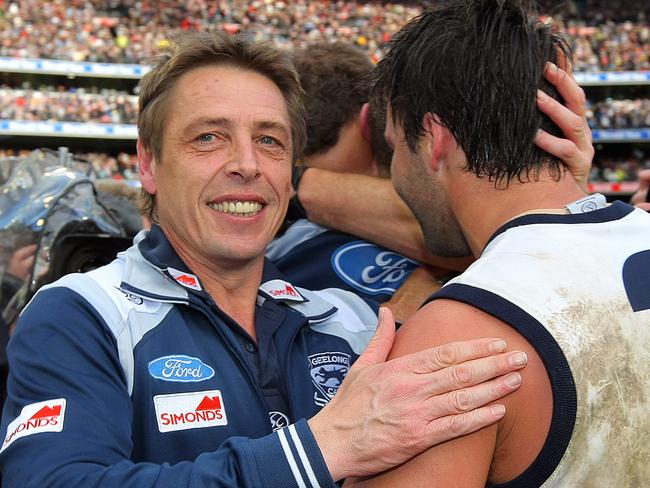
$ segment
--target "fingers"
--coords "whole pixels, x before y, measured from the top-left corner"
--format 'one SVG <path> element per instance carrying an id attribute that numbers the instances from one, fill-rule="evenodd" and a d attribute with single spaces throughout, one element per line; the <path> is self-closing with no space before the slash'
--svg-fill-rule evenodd
<path id="1" fill-rule="evenodd" d="M 498 404 L 494 405 L 483 407 L 464 413 L 457 415 L 452 415 L 437 419 L 428 425 L 425 432 L 426 441 L 429 447 L 475 431 L 499 421 L 505 415 L 505 406 Z"/>
<path id="2" fill-rule="evenodd" d="M 387 307 L 380 307 L 377 328 L 375 333 L 365 350 L 353 365 L 351 369 L 358 369 L 373 364 L 381 363 L 385 361 L 389 353 L 393 343 L 395 335 L 395 324 L 392 313 Z"/>
<path id="3" fill-rule="evenodd" d="M 562 131 L 567 138 L 580 149 L 585 150 L 592 146 L 592 142 L 591 131 L 584 116 L 584 110 L 584 106 L 580 107 L 580 111 L 583 115 L 580 115 L 572 110 L 571 107 L 566 106 L 548 95 L 541 90 L 537 91 L 537 100 L 538 106 L 542 112 L 546 114 Z"/>
<path id="4" fill-rule="evenodd" d="M 506 349 L 506 343 L 502 340 L 494 338 L 484 338 L 467 341 L 454 342 L 409 354 L 396 359 L 391 360 L 395 365 L 396 368 L 408 372 L 424 374 L 435 372 L 452 365 L 504 352 Z"/>
<path id="5" fill-rule="evenodd" d="M 650 169 L 646 170 L 639 171 L 639 182 L 640 184 L 638 189 L 633 195 L 629 202 L 647 210 L 647 208 L 643 205 L 639 205 L 645 203 L 648 197 L 648 193 L 650 185 Z"/>
<path id="6" fill-rule="evenodd" d="M 566 106 L 572 112 L 580 117 L 584 117 L 586 109 L 586 98 L 584 90 L 578 84 L 572 76 L 552 63 L 548 62 L 544 73 L 545 78 L 554 85 L 564 100 Z"/>
<path id="7" fill-rule="evenodd" d="M 516 351 L 492 357 L 483 358 L 451 366 L 438 372 L 429 375 L 430 382 L 429 393 L 432 397 L 454 390 L 471 387 L 505 374 L 524 368 L 528 360 L 526 354 L 522 352 Z"/>
<path id="8" fill-rule="evenodd" d="M 584 92 L 572 76 L 551 63 L 547 63 L 545 74 L 546 79 L 555 86 L 565 101 L 564 105 L 538 89 L 537 103 L 540 110 L 544 113 L 562 130 L 564 138 L 554 136 L 544 131 L 540 130 L 535 140 L 535 144 L 545 151 L 561 159 L 567 166 L 581 187 L 586 191 L 590 169 L 595 151 L 593 147 L 591 131 L 585 117 L 586 109 L 586 100 Z"/>
<path id="9" fill-rule="evenodd" d="M 425 403 L 427 410 L 430 414 L 432 419 L 437 418 L 464 413 L 483 406 L 500 399 L 509 394 L 517 390 L 520 386 L 522 381 L 521 376 L 518 372 L 512 372 L 508 374 L 470 387 L 451 391 L 438 395 L 430 397 Z"/>
<path id="10" fill-rule="evenodd" d="M 563 161 L 573 161 L 576 157 L 578 149 L 575 143 L 570 140 L 555 136 L 541 129 L 538 132 L 534 141 L 535 145 L 546 152 L 555 156 Z"/>
<path id="11" fill-rule="evenodd" d="M 500 420 L 505 415 L 505 408 L 502 404 L 487 405 L 517 390 L 521 384 L 521 377 L 519 373 L 515 372 L 472 387 L 451 392 L 430 399 L 427 406 L 434 420 L 430 422 L 426 429 L 427 442 L 431 445 L 446 441 L 482 428 Z"/>

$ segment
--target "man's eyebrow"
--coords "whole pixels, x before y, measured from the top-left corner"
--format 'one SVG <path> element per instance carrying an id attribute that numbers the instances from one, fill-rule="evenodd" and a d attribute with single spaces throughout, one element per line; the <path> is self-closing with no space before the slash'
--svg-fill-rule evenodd
<path id="1" fill-rule="evenodd" d="M 290 139 L 291 137 L 291 131 L 287 128 L 285 124 L 276 121 L 268 120 L 262 120 L 254 124 L 255 129 L 260 130 L 277 130 L 281 132 L 285 138 Z"/>
<path id="2" fill-rule="evenodd" d="M 188 125 L 183 132 L 188 136 L 193 136 L 196 132 L 214 127 L 220 127 L 230 129 L 234 126 L 234 122 L 228 118 L 222 117 L 206 117 L 195 120 Z M 291 133 L 284 123 L 271 120 L 261 120 L 253 124 L 253 127 L 257 130 L 276 130 L 281 132 L 284 137 L 288 139 L 291 138 Z"/>
<path id="3" fill-rule="evenodd" d="M 190 123 L 182 132 L 187 136 L 193 136 L 196 132 L 213 127 L 220 127 L 229 128 L 233 125 L 232 121 L 226 118 L 222 117 L 217 117 L 213 118 L 209 117 L 203 117 L 205 118 L 200 118 Z"/>

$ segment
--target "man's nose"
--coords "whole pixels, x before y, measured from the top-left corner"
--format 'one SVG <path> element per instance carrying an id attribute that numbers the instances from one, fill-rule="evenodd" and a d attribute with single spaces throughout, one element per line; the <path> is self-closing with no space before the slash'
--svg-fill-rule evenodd
<path id="1" fill-rule="evenodd" d="M 233 149 L 227 170 L 230 175 L 237 176 L 245 180 L 257 179 L 261 174 L 259 160 L 259 155 L 256 149 L 255 142 L 250 140 L 243 140 L 237 142 L 233 147 Z"/>

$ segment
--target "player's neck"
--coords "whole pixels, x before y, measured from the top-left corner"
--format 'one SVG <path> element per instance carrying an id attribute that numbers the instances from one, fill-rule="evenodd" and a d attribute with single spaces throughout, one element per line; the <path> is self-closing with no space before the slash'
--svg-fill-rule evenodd
<path id="1" fill-rule="evenodd" d="M 471 184 L 474 188 L 464 202 L 460 198 L 456 199 L 455 208 L 456 214 L 472 251 L 475 256 L 479 256 L 487 243 L 497 229 L 507 222 L 521 215 L 537 213 L 566 213 L 565 205 L 585 196 L 571 176 L 567 175 L 556 181 L 551 176 L 543 175 L 536 181 L 522 183 L 515 179 L 508 185 L 507 189 L 502 188 L 498 189 L 486 179 L 477 179 L 472 176 Z"/>

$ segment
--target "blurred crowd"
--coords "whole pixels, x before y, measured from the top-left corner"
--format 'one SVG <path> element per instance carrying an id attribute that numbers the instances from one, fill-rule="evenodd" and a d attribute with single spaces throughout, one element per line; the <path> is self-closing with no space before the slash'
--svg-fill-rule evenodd
<path id="1" fill-rule="evenodd" d="M 139 63 L 155 54 L 158 48 L 183 30 L 217 28 L 232 32 L 246 32 L 258 40 L 270 40 L 285 48 L 300 47 L 309 42 L 319 40 L 352 42 L 367 50 L 371 58 L 376 61 L 382 57 L 388 41 L 401 26 L 433 2 L 369 2 L 318 0 L 275 1 L 269 0 L 190 0 L 183 2 L 176 0 L 49 0 L 0 1 L 0 56 L 27 58 L 42 58 L 120 63 Z M 571 35 L 575 51 L 576 71 L 614 70 L 650 70 L 650 26 L 643 2 L 619 0 L 608 2 L 593 0 L 558 2 L 548 0 L 541 2 L 550 19 Z"/>
<path id="2" fill-rule="evenodd" d="M 97 152 L 82 153 L 74 151 L 74 155 L 87 161 L 92 166 L 89 172 L 99 179 L 111 178 L 115 179 L 134 180 L 138 180 L 138 172 L 137 157 L 135 153 L 119 152 L 112 154 Z M 3 165 L 3 160 L 7 158 L 25 158 L 31 151 L 31 149 L 0 149 L 0 165 Z"/>
<path id="3" fill-rule="evenodd" d="M 650 99 L 625 99 L 621 100 L 609 98 L 595 103 L 590 103 L 587 114 L 590 127 L 593 129 L 619 129 L 642 128 L 650 128 Z"/>
<path id="4" fill-rule="evenodd" d="M 221 29 L 231 32 L 246 32 L 258 40 L 270 40 L 285 48 L 301 47 L 315 40 L 341 40 L 361 46 L 375 62 L 381 58 L 393 34 L 435 0 L 393 3 L 320 0 L 313 1 L 235 0 L 155 0 L 0 0 L 0 56 L 122 63 L 140 63 L 154 55 L 171 38 L 185 30 Z M 650 3 L 631 0 L 575 0 L 571 1 L 540 0 L 541 7 L 550 22 L 569 34 L 574 51 L 575 71 L 593 71 L 650 70 Z M 0 85 L 0 119 L 46 121 L 69 121 L 134 124 L 137 119 L 137 97 L 127 92 L 98 87 L 84 89 L 59 86 L 33 86 L 26 82 L 19 89 Z M 650 99 L 632 97 L 627 99 L 608 99 L 591 102 L 588 109 L 589 124 L 594 129 L 622 129 L 650 127 Z M 621 181 L 634 180 L 639 169 L 650 167 L 650 161 L 643 153 L 624 158 L 601 157 L 594 165 L 592 181 Z M 137 177 L 135 155 L 124 153 L 114 155 L 90 153 L 85 155 L 98 175 L 131 179 Z"/>
<path id="5" fill-rule="evenodd" d="M 639 172 L 645 169 L 650 169 L 650 153 L 639 150 L 636 150 L 625 156 L 617 156 L 597 155 L 594 160 L 590 176 L 590 183 L 603 182 L 612 183 L 633 182 L 637 181 Z"/>
<path id="6" fill-rule="evenodd" d="M 242 0 L 218 1 L 196 0 L 116 0 L 58 1 L 22 0 L 18 2 L 3 1 L 1 5 L 0 28 L 0 56 L 128 63 L 138 63 L 151 57 L 159 47 L 183 30 L 217 28 L 232 32 L 248 32 L 258 40 L 271 40 L 286 48 L 317 40 L 341 40 L 355 43 L 368 50 L 371 57 L 376 60 L 382 56 L 386 43 L 401 26 L 421 11 L 423 4 L 359 3 L 353 1 L 303 0 L 292 1 Z"/>
<path id="7" fill-rule="evenodd" d="M 97 89 L 97 93 L 88 93 L 84 88 L 73 88 L 69 89 L 50 87 L 41 87 L 37 90 L 27 89 L 13 89 L 2 85 L 0 89 L 0 119 L 19 120 L 96 122 L 98 123 L 133 124 L 137 122 L 137 97 L 113 90 L 107 89 Z"/>
<path id="8" fill-rule="evenodd" d="M 36 91 L 30 88 L 22 89 L 13 89 L 0 85 L 0 119 L 36 121 L 67 121 L 121 124 L 135 124 L 137 120 L 137 96 L 111 89 L 97 89 L 91 93 L 82 88 L 68 88 L 49 86 L 39 87 Z M 591 129 L 617 129 L 650 128 L 650 99 L 618 99 L 608 98 L 597 102 L 589 102 L 587 115 Z"/>

